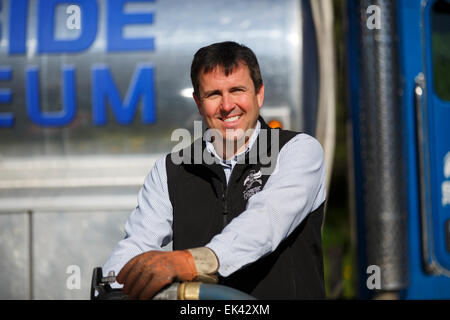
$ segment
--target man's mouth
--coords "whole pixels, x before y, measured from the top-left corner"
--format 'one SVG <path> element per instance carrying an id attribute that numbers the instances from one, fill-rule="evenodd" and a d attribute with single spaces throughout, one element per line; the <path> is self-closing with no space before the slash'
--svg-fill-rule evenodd
<path id="1" fill-rule="evenodd" d="M 227 118 L 223 118 L 222 121 L 227 122 L 231 122 L 239 120 L 239 118 L 242 116 L 238 115 L 236 116 L 229 117 Z"/>

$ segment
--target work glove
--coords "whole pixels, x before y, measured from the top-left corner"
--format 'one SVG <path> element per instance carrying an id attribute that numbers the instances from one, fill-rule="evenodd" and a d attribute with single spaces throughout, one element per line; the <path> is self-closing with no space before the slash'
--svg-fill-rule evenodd
<path id="1" fill-rule="evenodd" d="M 210 248 L 203 247 L 186 250 L 179 250 L 170 252 L 164 251 L 150 251 L 139 255 L 130 260 L 121 270 L 116 279 L 118 283 L 124 284 L 123 291 L 130 299 L 139 299 L 143 300 L 151 298 L 160 290 L 167 285 L 175 281 L 191 281 L 199 278 L 208 279 L 218 279 L 214 275 L 217 271 L 219 266 L 217 258 L 215 254 Z"/>

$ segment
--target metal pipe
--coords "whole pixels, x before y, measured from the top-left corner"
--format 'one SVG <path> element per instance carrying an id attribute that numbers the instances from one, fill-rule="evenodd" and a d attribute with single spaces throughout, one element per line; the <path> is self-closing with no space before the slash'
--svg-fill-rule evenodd
<path id="1" fill-rule="evenodd" d="M 225 286 L 217 284 L 206 283 L 196 282 L 182 282 L 178 287 L 178 300 L 256 300 L 256 298 L 243 292 L 230 287 Z"/>
<path id="2" fill-rule="evenodd" d="M 331 178 L 335 147 L 336 133 L 336 69 L 334 37 L 334 27 L 333 2 L 329 0 L 310 0 L 314 23 L 316 30 L 320 74 L 319 81 L 319 91 L 318 112 L 316 130 L 315 136 L 324 148 L 327 178 L 326 176 L 326 184 L 329 185 Z"/>
<path id="3" fill-rule="evenodd" d="M 202 283 L 200 286 L 199 299 L 202 300 L 256 300 L 256 298 L 245 293 L 241 291 L 226 286 L 215 284 L 210 284 Z"/>
<path id="4" fill-rule="evenodd" d="M 360 28 L 359 56 L 361 87 L 359 101 L 360 107 L 359 132 L 361 139 L 361 160 L 362 164 L 365 230 L 367 259 L 366 266 L 375 265 L 381 269 L 381 290 L 398 290 L 406 287 L 408 282 L 408 253 L 407 220 L 402 159 L 400 104 L 399 99 L 398 59 L 396 45 L 396 6 L 394 1 L 386 0 L 361 0 L 359 4 Z M 371 6 L 375 6 L 379 9 L 381 22 L 379 29 L 369 28 L 367 21 L 368 16 L 367 9 Z"/>

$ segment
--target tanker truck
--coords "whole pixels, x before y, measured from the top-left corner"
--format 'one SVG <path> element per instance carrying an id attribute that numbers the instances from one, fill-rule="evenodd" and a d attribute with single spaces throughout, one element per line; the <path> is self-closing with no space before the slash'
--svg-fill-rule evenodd
<path id="1" fill-rule="evenodd" d="M 189 130 L 195 140 L 199 135 L 193 124 L 200 118 L 193 99 L 189 73 L 192 57 L 198 48 L 214 42 L 232 40 L 250 47 L 258 58 L 266 89 L 265 102 L 260 114 L 269 123 L 315 136 L 324 147 L 329 197 L 339 188 L 349 190 L 348 229 L 352 240 L 354 297 L 364 299 L 383 297 L 399 299 L 450 298 L 450 140 L 446 125 L 449 121 L 450 6 L 448 1 L 428 0 L 371 1 L 367 0 L 245 0 L 215 1 L 139 0 L 1 0 L 0 5 L 0 254 L 0 299 L 89 299 L 92 270 L 105 262 L 115 245 L 123 236 L 125 221 L 137 203 L 137 193 L 156 160 L 171 151 L 179 142 L 173 132 L 180 127 Z M 333 185 L 335 152 L 341 142 L 336 133 L 346 128 L 345 143 L 348 147 L 345 185 Z M 324 231 L 334 210 L 330 202 L 325 214 Z M 338 121 L 338 114 L 345 114 L 344 121 Z"/>

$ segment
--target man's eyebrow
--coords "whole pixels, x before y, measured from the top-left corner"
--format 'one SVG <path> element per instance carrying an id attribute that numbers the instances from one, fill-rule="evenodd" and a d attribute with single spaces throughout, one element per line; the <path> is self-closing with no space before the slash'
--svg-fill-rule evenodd
<path id="1" fill-rule="evenodd" d="M 214 94 L 219 94 L 221 93 L 220 90 L 216 89 L 212 89 L 214 90 L 207 91 L 203 94 L 202 98 L 208 97 Z M 246 86 L 242 85 L 240 86 L 236 86 L 229 89 L 229 91 L 243 90 L 245 91 L 249 89 Z"/>
<path id="2" fill-rule="evenodd" d="M 247 90 L 247 87 L 243 85 L 239 86 L 236 86 L 231 88 L 230 91 L 239 90 Z"/>
<path id="3" fill-rule="evenodd" d="M 216 89 L 208 91 L 206 91 L 203 95 L 203 97 L 207 97 L 212 95 L 215 94 L 220 94 L 220 91 Z"/>

